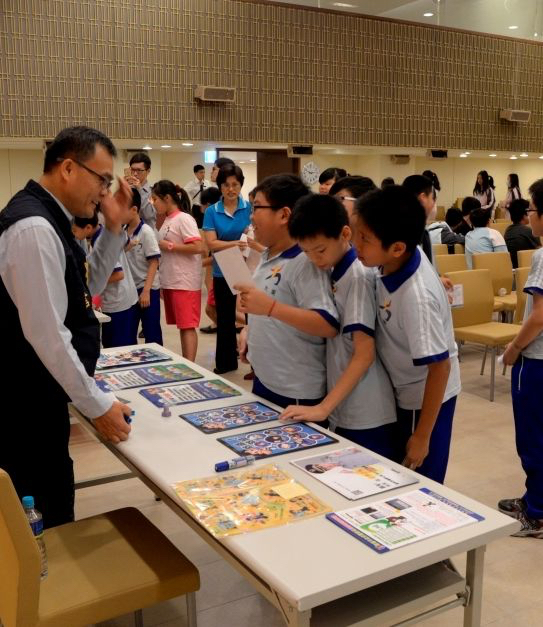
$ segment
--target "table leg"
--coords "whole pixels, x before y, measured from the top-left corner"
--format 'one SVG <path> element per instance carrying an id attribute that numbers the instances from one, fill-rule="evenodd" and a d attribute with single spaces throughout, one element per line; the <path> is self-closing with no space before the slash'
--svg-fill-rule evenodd
<path id="1" fill-rule="evenodd" d="M 470 591 L 470 597 L 464 611 L 464 627 L 479 627 L 481 623 L 482 597 L 483 583 L 484 555 L 487 546 L 482 546 L 467 552 L 466 583 Z"/>
<path id="2" fill-rule="evenodd" d="M 275 596 L 277 600 L 277 605 L 282 615 L 285 622 L 288 627 L 310 627 L 311 610 L 301 612 L 288 601 L 281 596 L 275 591 Z"/>

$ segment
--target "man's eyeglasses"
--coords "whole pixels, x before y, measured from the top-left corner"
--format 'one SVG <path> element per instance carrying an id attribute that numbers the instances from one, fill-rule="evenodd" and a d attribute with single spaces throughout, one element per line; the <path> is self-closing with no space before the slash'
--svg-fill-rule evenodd
<path id="1" fill-rule="evenodd" d="M 526 209 L 525 213 L 528 214 L 533 212 L 537 212 L 539 210 L 535 209 L 529 209 L 531 208 L 527 209 Z"/>
<path id="2" fill-rule="evenodd" d="M 75 163 L 89 172 L 95 176 L 101 181 L 101 186 L 103 190 L 108 190 L 112 187 L 113 179 L 107 176 L 100 174 L 94 170 L 78 160 L 71 158 Z M 58 158 L 57 161 L 62 162 L 65 158 Z"/>
<path id="3" fill-rule="evenodd" d="M 140 169 L 142 168 L 136 168 L 130 167 L 130 169 L 131 173 L 136 174 L 140 174 L 146 172 L 147 170 L 146 168 Z"/>
<path id="4" fill-rule="evenodd" d="M 357 199 L 353 197 L 349 196 L 336 196 L 336 198 L 342 202 L 346 200 L 355 202 Z"/>
<path id="5" fill-rule="evenodd" d="M 281 209 L 283 207 L 281 206 L 261 205 L 252 205 L 252 207 L 253 211 L 258 209 L 262 209 L 267 208 L 275 210 L 277 209 Z"/>

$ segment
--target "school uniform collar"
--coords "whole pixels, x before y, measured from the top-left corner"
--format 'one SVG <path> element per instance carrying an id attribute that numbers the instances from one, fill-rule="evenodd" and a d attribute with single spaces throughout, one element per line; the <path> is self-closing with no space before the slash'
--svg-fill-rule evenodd
<path id="1" fill-rule="evenodd" d="M 103 225 L 100 224 L 98 229 L 92 237 L 91 240 L 91 244 L 93 247 L 95 243 L 101 233 L 103 229 Z"/>
<path id="2" fill-rule="evenodd" d="M 133 238 L 137 236 L 141 230 L 144 224 L 144 220 L 140 220 L 140 222 L 132 234 L 131 238 Z"/>
<path id="3" fill-rule="evenodd" d="M 228 217 L 232 217 L 237 211 L 246 207 L 245 201 L 241 195 L 238 198 L 238 204 L 234 212 L 234 214 L 230 214 L 226 212 L 222 197 L 216 204 L 216 210 L 218 213 L 222 213 Z"/>
<path id="4" fill-rule="evenodd" d="M 383 284 L 390 294 L 397 290 L 416 272 L 420 265 L 421 261 L 421 255 L 417 246 L 411 256 L 403 266 L 393 273 L 386 275 L 381 275 L 380 278 Z"/>
<path id="5" fill-rule="evenodd" d="M 358 256 L 355 248 L 351 246 L 342 259 L 335 265 L 331 274 L 331 278 L 332 282 L 336 282 L 340 280 L 353 263 L 357 260 Z"/>
<path id="6" fill-rule="evenodd" d="M 273 259 L 282 258 L 287 259 L 291 259 L 297 257 L 302 251 L 299 245 L 296 244 L 291 247 L 278 254 L 273 257 L 269 257 L 269 249 L 266 250 L 267 261 L 271 261 Z"/>

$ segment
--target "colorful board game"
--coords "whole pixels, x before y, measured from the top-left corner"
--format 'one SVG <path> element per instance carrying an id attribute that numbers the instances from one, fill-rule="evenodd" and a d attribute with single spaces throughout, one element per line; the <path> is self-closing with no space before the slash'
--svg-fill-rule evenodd
<path id="1" fill-rule="evenodd" d="M 190 383 L 173 386 L 157 387 L 151 387 L 140 390 L 138 392 L 158 407 L 162 407 L 183 404 L 212 400 L 236 396 L 241 396 L 240 392 L 226 383 L 220 380 L 209 380 L 200 382 Z"/>
<path id="2" fill-rule="evenodd" d="M 172 361 L 169 356 L 150 348 L 140 348 L 136 349 L 131 349 L 113 353 L 101 353 L 97 362 L 96 369 L 98 371 L 113 368 L 165 361 Z"/>
<path id="3" fill-rule="evenodd" d="M 190 413 L 180 415 L 180 417 L 199 429 L 202 433 L 210 434 L 238 428 L 243 426 L 262 423 L 278 419 L 280 413 L 265 405 L 259 402 L 252 402 L 238 405 L 210 410 Z"/>
<path id="4" fill-rule="evenodd" d="M 258 459 L 284 454 L 330 444 L 337 443 L 336 439 L 304 423 L 292 423 L 285 425 L 218 438 L 219 441 L 239 455 L 253 455 Z"/>
<path id="5" fill-rule="evenodd" d="M 105 392 L 115 391 L 156 384 L 171 383 L 196 379 L 203 378 L 203 376 L 185 364 L 157 365 L 112 372 L 97 373 L 94 378 L 98 386 Z"/>
<path id="6" fill-rule="evenodd" d="M 214 536 L 221 537 L 268 528 L 293 522 L 329 512 L 330 508 L 318 499 L 303 486 L 295 481 L 285 472 L 272 465 L 266 465 L 259 468 L 246 469 L 237 472 L 180 482 L 173 485 L 177 494 L 188 507 L 195 518 Z"/>

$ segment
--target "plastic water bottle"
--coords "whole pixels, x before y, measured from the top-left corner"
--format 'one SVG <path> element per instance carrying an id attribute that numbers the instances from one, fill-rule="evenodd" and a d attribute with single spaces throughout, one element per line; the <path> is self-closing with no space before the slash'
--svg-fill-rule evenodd
<path id="1" fill-rule="evenodd" d="M 47 556 L 43 534 L 43 525 L 42 516 L 40 512 L 34 508 L 34 497 L 30 496 L 25 496 L 22 500 L 23 507 L 33 533 L 37 542 L 41 557 L 41 578 L 42 580 L 46 578 L 48 573 Z"/>

